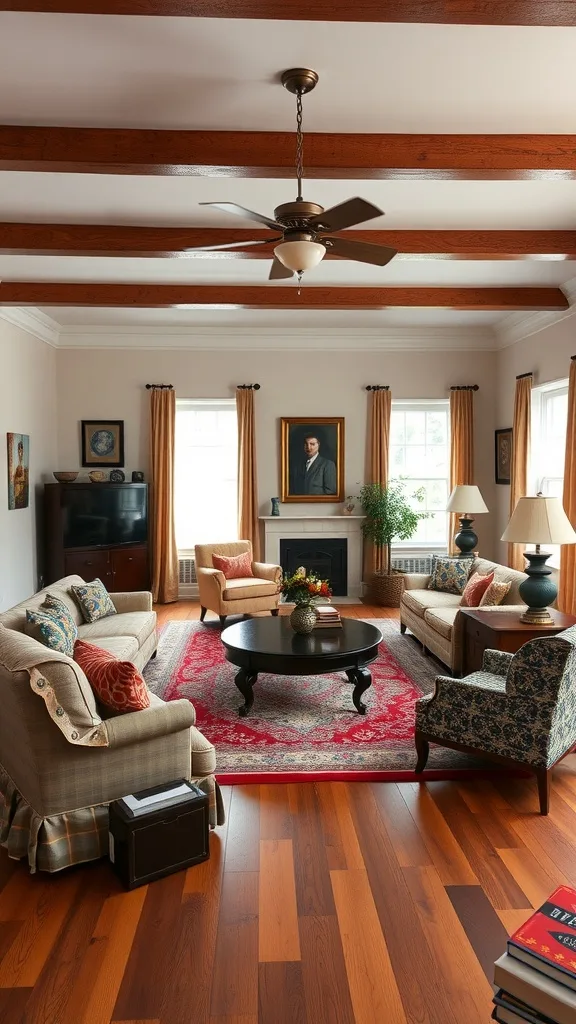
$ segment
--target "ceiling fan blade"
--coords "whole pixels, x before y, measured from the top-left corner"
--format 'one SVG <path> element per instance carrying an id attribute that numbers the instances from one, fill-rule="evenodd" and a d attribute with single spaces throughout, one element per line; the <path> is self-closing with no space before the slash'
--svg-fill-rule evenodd
<path id="1" fill-rule="evenodd" d="M 318 229 L 332 232 L 347 228 L 382 215 L 383 211 L 360 197 L 355 197 L 310 218 L 309 225 Z"/>
<path id="2" fill-rule="evenodd" d="M 282 264 L 275 256 L 269 274 L 269 280 L 276 280 L 289 278 L 293 277 L 293 272 Z"/>
<path id="3" fill-rule="evenodd" d="M 380 266 L 384 266 L 396 256 L 398 251 L 390 247 L 339 237 L 322 238 L 327 248 L 327 252 L 339 257 Z"/>
<path id="4" fill-rule="evenodd" d="M 259 240 L 238 241 L 234 242 L 216 245 L 201 246 L 191 247 L 184 250 L 186 252 L 208 252 L 224 250 L 229 250 L 237 248 L 244 248 L 250 246 L 266 245 L 280 241 L 282 235 L 274 238 Z"/>
<path id="5" fill-rule="evenodd" d="M 282 226 L 270 218 L 258 213 L 249 210 L 237 204 L 230 202 L 203 202 L 198 205 L 207 205 L 221 210 L 227 213 L 231 213 L 249 220 L 264 224 L 272 229 L 282 231 Z"/>

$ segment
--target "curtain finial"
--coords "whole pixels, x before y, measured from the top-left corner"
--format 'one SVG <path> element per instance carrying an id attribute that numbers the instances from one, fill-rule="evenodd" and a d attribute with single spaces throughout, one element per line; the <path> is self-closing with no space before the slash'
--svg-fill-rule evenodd
<path id="1" fill-rule="evenodd" d="M 479 386 L 476 384 L 474 385 L 451 386 L 449 391 L 473 391 L 475 392 L 479 390 Z"/>
<path id="2" fill-rule="evenodd" d="M 526 373 L 522 374 L 516 376 L 516 380 L 524 379 L 525 378 L 531 377 L 533 376 L 533 372 L 531 371 Z"/>
<path id="3" fill-rule="evenodd" d="M 259 390 L 261 386 L 258 382 L 253 384 L 240 384 L 236 386 L 238 390 Z"/>
<path id="4" fill-rule="evenodd" d="M 173 385 L 169 384 L 146 384 L 145 386 L 147 390 L 162 390 L 164 389 L 169 390 L 173 390 Z"/>
<path id="5" fill-rule="evenodd" d="M 390 386 L 388 385 L 366 385 L 365 390 L 369 392 L 371 391 L 373 392 L 382 391 L 388 391 Z"/>

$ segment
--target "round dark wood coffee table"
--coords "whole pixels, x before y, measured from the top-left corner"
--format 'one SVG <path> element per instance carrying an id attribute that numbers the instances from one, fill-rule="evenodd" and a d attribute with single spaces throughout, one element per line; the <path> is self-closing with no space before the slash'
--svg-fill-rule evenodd
<path id="1" fill-rule="evenodd" d="M 361 620 L 342 618 L 342 629 L 329 628 L 316 630 L 305 636 L 297 634 L 291 628 L 288 616 L 273 618 L 253 618 L 239 622 L 224 629 L 221 635 L 228 661 L 240 668 L 234 680 L 246 702 L 238 709 L 241 716 L 246 716 L 252 707 L 254 699 L 253 688 L 260 672 L 294 676 L 325 674 L 342 670 L 354 687 L 352 698 L 354 705 L 360 714 L 365 714 L 366 706 L 360 700 L 361 695 L 371 685 L 372 677 L 366 666 L 376 659 L 382 635 L 377 627 Z"/>

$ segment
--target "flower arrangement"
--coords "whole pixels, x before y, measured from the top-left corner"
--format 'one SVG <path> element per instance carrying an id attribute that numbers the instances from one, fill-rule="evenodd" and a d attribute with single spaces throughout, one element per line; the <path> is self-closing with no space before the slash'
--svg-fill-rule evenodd
<path id="1" fill-rule="evenodd" d="M 284 576 L 280 589 L 286 601 L 293 602 L 297 605 L 308 605 L 320 600 L 328 600 L 333 594 L 328 580 L 322 580 L 313 573 L 307 573 L 305 567 L 299 567 L 291 576 Z"/>

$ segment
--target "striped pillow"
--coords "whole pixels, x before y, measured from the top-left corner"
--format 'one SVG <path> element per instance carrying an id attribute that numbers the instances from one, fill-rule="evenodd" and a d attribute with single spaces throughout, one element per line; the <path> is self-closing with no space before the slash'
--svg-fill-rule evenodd
<path id="1" fill-rule="evenodd" d="M 74 659 L 84 672 L 98 700 L 109 708 L 122 713 L 143 710 L 150 706 L 150 699 L 147 687 L 141 675 L 133 663 L 119 660 L 110 653 L 86 641 L 78 640 L 74 648 Z"/>

